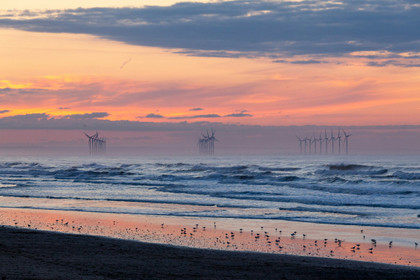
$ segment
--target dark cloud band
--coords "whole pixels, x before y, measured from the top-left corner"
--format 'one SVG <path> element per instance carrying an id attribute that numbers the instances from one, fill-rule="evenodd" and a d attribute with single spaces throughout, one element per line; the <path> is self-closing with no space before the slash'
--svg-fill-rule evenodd
<path id="1" fill-rule="evenodd" d="M 42 17 L 37 12 L 31 12 L 33 18 L 27 15 L 25 19 L 19 19 L 7 17 L 0 18 L 0 26 L 43 32 L 65 32 L 90 34 L 135 45 L 154 46 L 168 48 L 185 49 L 187 54 L 196 55 L 225 56 L 263 56 L 282 57 L 298 55 L 336 56 L 359 51 L 368 51 L 385 50 L 396 53 L 420 51 L 420 8 L 416 1 L 404 0 L 347 0 L 338 2 L 330 1 L 275 2 L 271 1 L 234 1 L 211 3 L 182 3 L 167 7 L 123 8 L 102 8 L 67 10 L 56 12 L 43 12 Z M 317 63 L 316 59 L 296 63 Z"/>

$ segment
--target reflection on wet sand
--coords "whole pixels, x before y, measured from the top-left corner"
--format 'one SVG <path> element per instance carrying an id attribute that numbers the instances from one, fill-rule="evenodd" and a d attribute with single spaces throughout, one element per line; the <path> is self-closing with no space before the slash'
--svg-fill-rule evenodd
<path id="1" fill-rule="evenodd" d="M 243 221 L 224 219 L 210 220 L 160 216 L 147 216 L 60 211 L 21 209 L 4 209 L 0 211 L 1 225 L 69 233 L 93 235 L 148 242 L 200 248 L 207 248 L 225 250 L 250 251 L 271 253 L 346 259 L 394 264 L 415 266 L 420 267 L 420 252 L 416 245 L 417 241 L 411 241 L 420 235 L 418 230 L 395 229 L 394 238 L 399 241 L 388 240 L 394 236 L 391 229 L 380 228 L 363 228 L 346 226 L 318 225 L 314 224 L 279 221 L 249 220 Z M 406 240 L 405 244 L 399 240 Z M 385 232 L 391 232 L 385 236 Z"/>

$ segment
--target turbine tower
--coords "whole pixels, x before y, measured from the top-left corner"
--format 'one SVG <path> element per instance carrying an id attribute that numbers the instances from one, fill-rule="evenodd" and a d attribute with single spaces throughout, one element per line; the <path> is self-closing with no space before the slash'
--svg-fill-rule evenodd
<path id="1" fill-rule="evenodd" d="M 317 144 L 318 140 L 315 136 L 314 134 L 313 138 L 312 143 L 314 143 L 314 154 L 318 153 L 317 152 Z"/>
<path id="2" fill-rule="evenodd" d="M 214 142 L 219 140 L 216 138 L 215 137 L 215 132 L 212 128 L 211 132 L 211 136 L 209 137 L 210 143 L 211 156 L 212 155 L 214 155 Z"/>
<path id="3" fill-rule="evenodd" d="M 297 138 L 299 142 L 300 154 L 302 154 L 303 150 L 303 148 L 302 143 L 306 140 L 302 139 L 296 135 Z"/>
<path id="4" fill-rule="evenodd" d="M 331 129 L 331 136 L 330 140 L 331 138 L 332 148 L 332 154 L 334 154 L 334 143 L 336 139 L 333 134 L 333 132 Z"/>
<path id="5" fill-rule="evenodd" d="M 338 142 L 338 153 L 341 154 L 341 138 L 340 129 L 338 129 L 338 138 L 337 136 Z"/>
<path id="6" fill-rule="evenodd" d="M 321 131 L 318 139 L 319 145 L 319 153 L 322 154 L 322 143 L 323 141 L 322 134 Z"/>
<path id="7" fill-rule="evenodd" d="M 352 135 L 350 134 L 346 134 L 345 130 L 343 128 L 343 132 L 345 137 L 346 153 L 347 155 L 348 153 L 348 138 Z"/>
<path id="8" fill-rule="evenodd" d="M 328 142 L 330 141 L 327 135 L 326 129 L 324 132 L 325 149 L 325 153 L 328 154 Z"/>
<path id="9" fill-rule="evenodd" d="M 309 143 L 309 154 L 312 154 L 312 142 L 313 144 L 312 138 L 307 138 Z"/>

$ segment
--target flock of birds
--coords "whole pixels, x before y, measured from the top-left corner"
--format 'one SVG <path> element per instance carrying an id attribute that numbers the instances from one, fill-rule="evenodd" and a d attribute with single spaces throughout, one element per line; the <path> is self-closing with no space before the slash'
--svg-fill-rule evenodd
<path id="1" fill-rule="evenodd" d="M 251 230 L 246 232 L 241 228 L 237 231 L 229 231 L 217 230 L 216 222 L 213 223 L 213 230 L 208 230 L 207 226 L 200 226 L 197 224 L 192 227 L 181 227 L 177 234 L 175 230 L 176 226 L 169 226 L 162 223 L 159 228 L 125 227 L 120 226 L 117 221 L 113 221 L 112 224 L 99 223 L 95 225 L 79 225 L 72 221 L 66 221 L 63 219 L 57 219 L 49 223 L 32 225 L 32 222 L 21 224 L 14 220 L 14 226 L 54 231 L 71 232 L 79 234 L 104 235 L 125 239 L 138 240 L 153 242 L 153 239 L 161 239 L 159 243 L 165 243 L 175 245 L 186 246 L 203 247 L 203 244 L 208 244 L 207 248 L 220 249 L 254 251 L 281 253 L 327 257 L 334 257 L 345 258 L 353 254 L 353 258 L 358 254 L 360 258 L 374 254 L 378 243 L 376 239 L 372 238 L 370 242 L 354 243 L 337 238 L 330 240 L 326 238 L 319 240 L 309 239 L 307 234 L 294 231 L 287 234 L 278 228 L 267 230 L 262 226 L 257 230 Z M 380 245 L 388 245 L 389 249 L 393 247 L 393 241 L 387 241 L 387 243 Z M 367 239 L 362 228 L 360 232 L 363 239 Z M 414 241 L 414 248 L 417 249 L 418 243 Z"/>

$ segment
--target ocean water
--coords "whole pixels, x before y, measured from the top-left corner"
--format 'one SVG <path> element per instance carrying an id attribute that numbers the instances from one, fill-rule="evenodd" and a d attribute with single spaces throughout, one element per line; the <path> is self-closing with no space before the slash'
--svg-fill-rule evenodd
<path id="1" fill-rule="evenodd" d="M 309 156 L 265 157 L 222 157 L 69 157 L 65 158 L 9 157 L 0 159 L 0 207 L 66 210 L 88 212 L 119 213 L 189 217 L 288 220 L 306 222 L 420 229 L 420 157 L 377 156 L 313 157 Z"/>

